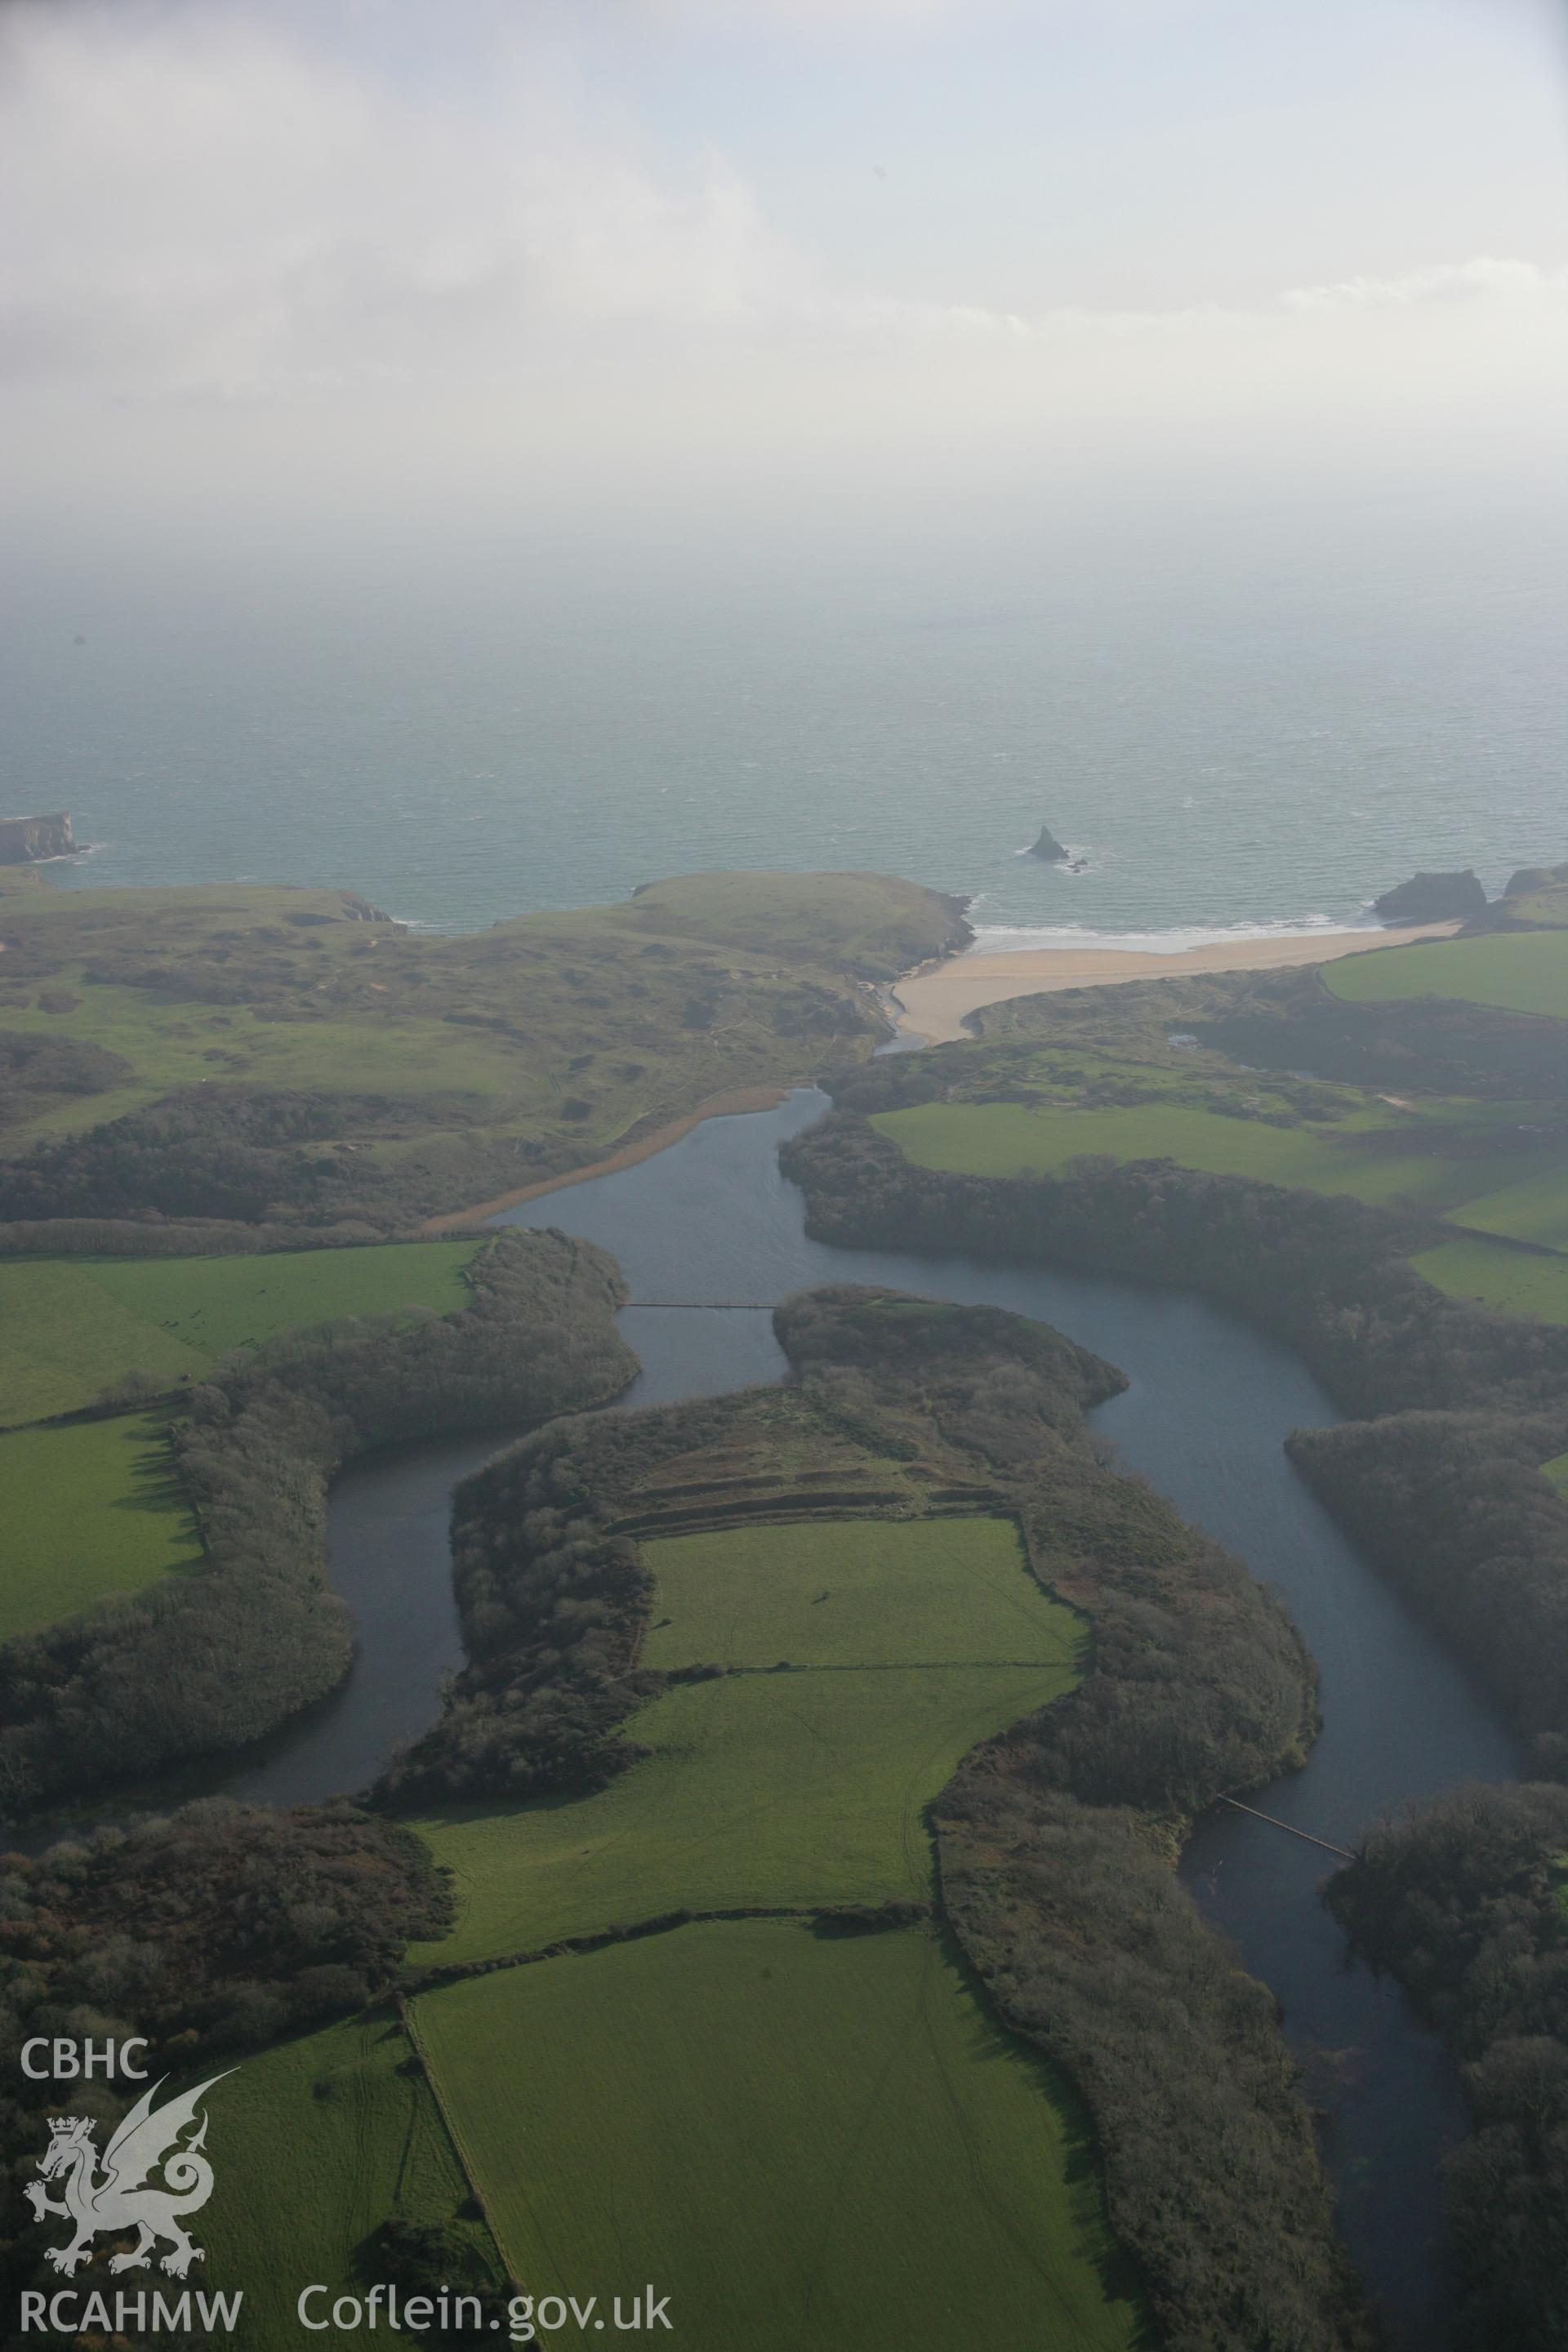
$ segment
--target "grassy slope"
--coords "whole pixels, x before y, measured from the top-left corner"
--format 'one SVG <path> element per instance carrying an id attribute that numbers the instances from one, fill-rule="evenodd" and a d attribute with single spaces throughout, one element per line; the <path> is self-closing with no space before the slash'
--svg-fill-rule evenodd
<path id="1" fill-rule="evenodd" d="M 8 1427 L 79 1410 L 92 1403 L 103 1388 L 132 1370 L 146 1370 L 164 1388 L 203 1370 L 207 1360 L 184 1338 L 151 1323 L 92 1279 L 89 1265 L 80 1260 L 0 1260 L 0 1417 Z"/>
<path id="2" fill-rule="evenodd" d="M 455 1812 L 415 1822 L 439 1862 L 455 1871 L 459 1916 L 452 1937 L 415 1955 L 434 1963 L 508 1954 L 683 1906 L 705 1909 L 930 1895 L 933 1871 L 923 1813 L 971 1746 L 1071 1686 L 1074 1669 L 1058 1664 L 752 1673 L 676 1687 L 635 1716 L 626 1731 L 653 1752 L 605 1790 L 584 1798 Z M 1074 1638 L 1077 1623 L 1064 1609 L 1058 1649 Z"/>
<path id="3" fill-rule="evenodd" d="M 508 1954 L 682 1906 L 701 1909 L 930 1895 L 933 1864 L 922 1811 L 975 1742 L 1072 1686 L 1083 1666 L 1083 1621 L 1037 1586 L 1007 1523 L 979 1518 L 939 1521 L 840 1521 L 669 1540 L 650 1547 L 656 1568 L 668 1557 L 686 1622 L 661 1629 L 673 1657 L 689 1659 L 720 1643 L 775 1664 L 785 1633 L 814 1647 L 819 1664 L 785 1673 L 747 1672 L 671 1688 L 633 1717 L 628 1733 L 652 1753 L 604 1790 L 585 1798 L 470 1810 L 418 1823 L 437 1858 L 455 1871 L 460 1917 L 453 1936 L 423 1955 L 435 1961 Z M 905 1621 L 896 1640 L 872 1631 L 859 1604 L 836 1613 L 813 1599 L 829 1581 L 823 1561 L 833 1560 L 848 1593 L 879 1580 L 888 1608 Z M 948 1664 L 957 1648 L 972 1661 L 985 1655 L 979 1638 L 965 1646 L 958 1632 L 972 1612 L 1000 1660 L 1037 1659 L 1040 1664 Z"/>
<path id="4" fill-rule="evenodd" d="M 1568 1453 L 1555 1457 L 1542 1465 L 1543 1474 L 1559 1490 L 1568 1494 Z"/>
<path id="5" fill-rule="evenodd" d="M 958 919 L 953 904 L 893 877 L 716 874 L 657 885 L 619 907 L 529 916 L 468 938 L 414 937 L 386 923 L 352 919 L 343 893 L 245 887 L 96 892 L 22 891 L 6 899 L 0 934 L 0 1028 L 94 1042 L 123 1055 L 132 1075 L 105 1093 L 64 1096 L 5 1138 L 13 1150 L 35 1136 L 78 1131 L 150 1103 L 174 1087 L 226 1081 L 353 1096 L 380 1093 L 427 1107 L 427 1126 L 458 1139 L 473 1122 L 507 1142 L 538 1147 L 518 1181 L 613 1144 L 640 1120 L 667 1121 L 723 1089 L 784 1082 L 818 1065 L 837 1025 L 849 1052 L 865 1052 L 875 1040 L 849 978 L 885 979 L 942 946 Z M 366 1146 L 395 1162 L 408 1139 L 389 1129 Z M 79 1001 L 61 1012 L 44 1009 L 42 994 L 66 990 Z"/>
<path id="6" fill-rule="evenodd" d="M 1568 1324 L 1568 1257 L 1555 1257 L 1475 1239 L 1461 1238 L 1414 1255 L 1411 1263 L 1425 1278 L 1452 1297 L 1479 1300 L 1505 1313 L 1525 1316 L 1553 1323 Z"/>
<path id="7" fill-rule="evenodd" d="M 1568 883 L 1559 880 L 1503 902 L 1500 917 L 1503 926 L 1568 928 Z M 1568 873 L 1568 869 L 1561 866 L 1553 870 L 1560 877 Z"/>
<path id="8" fill-rule="evenodd" d="M 990 2352 L 1127 2347 L 1139 2340 L 1135 2305 L 1107 2294 L 1104 2273 L 1115 2260 L 1092 2168 L 1070 2137 L 1044 2067 L 1000 2034 L 931 1935 L 918 1929 L 827 1941 L 792 1923 L 704 1925 L 589 1956 L 496 1973 L 425 1996 L 415 2005 L 416 2031 L 439 2077 L 510 2265 L 537 2294 L 668 2293 L 675 2338 L 702 2352 L 784 2352 L 784 2347 L 836 2347 L 857 2352 L 942 2352 L 983 2340 Z"/>
<path id="9" fill-rule="evenodd" d="M 1322 969 L 1325 984 L 1343 1000 L 1359 1003 L 1385 1003 L 1426 994 L 1568 1019 L 1568 931 L 1555 929 L 1510 934 L 1499 933 L 1404 947 L 1350 957 Z"/>
<path id="10" fill-rule="evenodd" d="M 816 1529 L 805 1542 L 798 1527 L 765 1525 L 659 1540 L 644 1548 L 658 1587 L 642 1662 L 664 1671 L 696 1663 L 765 1668 L 785 1659 L 796 1665 L 950 1664 L 1002 1659 L 1078 1665 L 1083 1629 L 1020 1575 L 1017 1536 L 1007 1520 L 960 1517 L 908 1523 L 868 1518 Z"/>
<path id="11" fill-rule="evenodd" d="M 409 2043 L 395 2020 L 385 2014 L 347 2021 L 250 2058 L 210 2095 L 210 2116 L 218 2182 L 196 2234 L 208 2252 L 199 2279 L 207 2287 L 244 2287 L 244 2340 L 266 2352 L 279 2352 L 310 2340 L 296 2318 L 296 2297 L 303 2285 L 320 2281 L 339 2291 L 359 2290 L 378 2277 L 371 2235 L 389 2217 L 446 2224 L 458 2215 L 468 2194 L 428 2086 L 413 2066 Z M 488 2236 L 479 2224 L 460 2224 L 479 2263 L 493 2269 Z"/>
<path id="12" fill-rule="evenodd" d="M 468 1240 L 220 1258 L 0 1260 L 0 1411 L 12 1424 L 79 1410 L 126 1372 L 143 1370 L 170 1386 L 184 1374 L 198 1376 L 216 1360 L 242 1347 L 349 1317 L 382 1315 L 414 1306 L 447 1313 L 466 1303 L 462 1272 L 480 1244 Z"/>
<path id="13" fill-rule="evenodd" d="M 4 1564 L 0 1569 L 0 1639 L 56 1622 L 106 1594 L 131 1591 L 200 1562 L 200 1547 L 155 1415 L 134 1415 L 51 1428 L 20 1430 L 0 1436 L 0 1525 L 5 1530 Z"/>
<path id="14" fill-rule="evenodd" d="M 930 906 L 931 893 L 898 877 L 854 873 L 826 873 L 806 876 L 740 870 L 671 878 L 647 885 L 623 905 L 603 911 L 617 927 L 721 945 L 742 945 L 793 963 L 834 963 L 848 956 L 870 975 L 894 977 L 912 961 L 935 951 L 945 922 Z"/>
<path id="15" fill-rule="evenodd" d="M 1167 1101 L 1100 1109 L 1034 1108 L 1013 1103 L 935 1102 L 878 1115 L 874 1122 L 917 1164 L 991 1177 L 1055 1171 L 1078 1154 L 1102 1152 L 1121 1160 L 1166 1156 L 1185 1166 L 1291 1187 L 1349 1194 L 1375 1204 L 1408 1198 L 1439 1211 L 1455 1210 L 1477 1194 L 1519 1178 L 1520 1156 L 1501 1151 L 1460 1157 L 1398 1150 L 1357 1128 L 1280 1127 Z M 1567 1155 L 1553 1153 L 1550 1175 L 1531 1180 L 1563 1184 Z"/>
<path id="16" fill-rule="evenodd" d="M 1479 1197 L 1467 1200 L 1453 1212 L 1456 1223 L 1558 1250 L 1568 1250 L 1568 1167 L 1555 1155 L 1547 1164 Z"/>

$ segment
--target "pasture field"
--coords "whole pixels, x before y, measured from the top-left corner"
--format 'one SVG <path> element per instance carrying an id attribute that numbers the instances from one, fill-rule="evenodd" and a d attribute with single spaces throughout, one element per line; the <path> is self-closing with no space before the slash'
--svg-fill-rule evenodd
<path id="1" fill-rule="evenodd" d="M 415 1307 L 447 1313 L 467 1303 L 463 1273 L 482 1242 L 467 1240 L 219 1257 L 0 1260 L 0 1396 L 8 1425 L 73 1412 L 92 1403 L 103 1389 L 134 1370 L 172 1387 L 184 1373 L 197 1378 L 217 1360 L 284 1333 L 357 1316 L 379 1316 Z"/>
<path id="2" fill-rule="evenodd" d="M 1555 1457 L 1542 1465 L 1542 1474 L 1561 1491 L 1568 1495 L 1568 1453 Z"/>
<path id="3" fill-rule="evenodd" d="M 1000 2032 L 931 1934 L 918 1928 L 826 1939 L 795 1922 L 692 1924 L 637 1943 L 472 1979 L 418 1998 L 412 2019 L 510 2267 L 533 2294 L 630 2298 L 647 2285 L 668 2297 L 674 2339 L 706 2352 L 941 2352 L 984 2341 L 988 2352 L 1118 2352 L 1144 2342 L 1141 2313 L 1106 2225 L 1096 2168 L 1046 2066 Z"/>
<path id="4" fill-rule="evenodd" d="M 1451 1213 L 1457 1222 L 1469 1227 L 1559 1250 L 1568 1249 L 1568 1170 L 1559 1157 L 1491 1192 L 1464 1202 Z"/>
<path id="5" fill-rule="evenodd" d="M 145 1370 L 163 1388 L 205 1370 L 207 1359 L 176 1333 L 148 1320 L 92 1278 L 91 1262 L 71 1259 L 0 1259 L 0 1423 L 13 1426 L 80 1410 L 92 1403 L 103 1389 L 132 1370 Z"/>
<path id="6" fill-rule="evenodd" d="M 603 1790 L 584 1797 L 456 1811 L 411 1823 L 454 1875 L 458 1916 L 451 1935 L 410 1955 L 428 1964 L 504 1956 L 684 1906 L 701 1910 L 930 1896 L 933 1864 L 923 1813 L 970 1748 L 1073 1685 L 1075 1665 L 1049 1664 L 841 1668 L 739 1674 L 670 1689 L 627 1721 L 626 1736 L 653 1751 Z M 1063 1607 L 1058 1653 L 1076 1655 L 1079 1622 Z M 808 1547 L 816 1529 L 795 1530 Z"/>
<path id="7" fill-rule="evenodd" d="M 222 2151 L 216 2186 L 195 2231 L 207 2256 L 192 2284 L 245 2291 L 244 2338 L 273 2352 L 310 2340 L 295 2315 L 300 2288 L 320 2281 L 335 2293 L 359 2291 L 380 2277 L 373 2234 L 389 2218 L 454 2227 L 473 2270 L 454 2287 L 500 2276 L 484 2225 L 458 2218 L 469 2195 L 429 2087 L 411 2061 L 409 2042 L 393 2016 L 384 2012 L 351 2020 L 247 2058 L 209 2095 L 213 2147 Z"/>
<path id="8" fill-rule="evenodd" d="M 1342 1000 L 1357 1003 L 1387 1003 L 1427 995 L 1568 1019 L 1568 930 L 1560 929 L 1501 933 L 1422 943 L 1351 956 L 1322 968 L 1323 983 Z"/>
<path id="9" fill-rule="evenodd" d="M 1452 1297 L 1479 1300 L 1501 1312 L 1568 1325 L 1568 1256 L 1550 1256 L 1464 1237 L 1414 1255 L 1410 1262 L 1424 1277 Z"/>
<path id="10" fill-rule="evenodd" d="M 917 1520 L 847 1520 L 805 1531 L 797 1526 L 760 1525 L 648 1542 L 642 1549 L 658 1587 L 642 1661 L 661 1670 L 710 1662 L 733 1667 L 936 1664 L 1005 1659 L 1078 1665 L 1085 1630 L 1043 1593 L 1023 1563 L 1016 1529 L 1005 1519 L 966 1517 Z"/>
<path id="11" fill-rule="evenodd" d="M 923 1811 L 972 1746 L 1072 1686 L 1083 1670 L 1083 1621 L 1034 1583 L 1011 1523 L 978 1517 L 966 1519 L 814 1522 L 658 1540 L 647 1548 L 657 1576 L 679 1607 L 650 1664 L 718 1663 L 713 1649 L 728 1644 L 742 1671 L 668 1689 L 628 1721 L 626 1736 L 649 1752 L 605 1789 L 582 1798 L 465 1809 L 414 1824 L 454 1876 L 458 1915 L 452 1935 L 416 1955 L 434 1963 L 504 1956 L 684 1906 L 701 1910 L 930 1896 L 933 1864 Z M 913 1611 L 904 1628 L 884 1629 L 872 1616 L 879 1591 L 889 1614 Z M 842 1579 L 837 1612 L 827 1562 Z"/>
<path id="12" fill-rule="evenodd" d="M 17 1430 L 0 1435 L 0 1525 L 5 1530 L 4 1562 L 0 1569 L 0 1639 L 55 1622 L 106 1595 L 134 1591 L 167 1575 L 200 1566 L 200 1543 L 168 1454 L 160 1415 L 134 1414 L 62 1426 Z"/>
<path id="13" fill-rule="evenodd" d="M 1521 1181 L 1521 1157 L 1507 1150 L 1454 1153 L 1400 1148 L 1393 1114 L 1384 1109 L 1377 1129 L 1362 1121 L 1285 1128 L 1166 1100 L 1122 1108 L 1033 1108 L 1016 1104 L 936 1101 L 873 1116 L 873 1123 L 918 1165 L 989 1178 L 1056 1173 L 1079 1154 L 1102 1153 L 1121 1160 L 1168 1157 L 1185 1167 L 1293 1188 L 1351 1195 L 1374 1205 L 1411 1200 L 1439 1213 Z M 1568 1154 L 1558 1148 L 1532 1181 L 1564 1185 Z M 1428 1123 L 1410 1121 L 1413 1138 Z M 1451 1129 L 1452 1118 L 1431 1122 Z"/>

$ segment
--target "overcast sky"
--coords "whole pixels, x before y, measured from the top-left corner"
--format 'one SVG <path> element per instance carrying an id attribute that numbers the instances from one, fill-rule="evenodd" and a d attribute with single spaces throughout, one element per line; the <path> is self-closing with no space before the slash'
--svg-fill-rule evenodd
<path id="1" fill-rule="evenodd" d="M 282 530 L 430 528 L 484 511 L 603 530 L 643 510 L 705 517 L 882 497 L 912 512 L 1063 481 L 1091 497 L 1161 480 L 1342 478 L 1403 469 L 1483 484 L 1496 473 L 1562 483 L 1568 398 L 1568 45 L 1556 0 L 146 0 L 12 2 L 0 12 L 0 428 L 10 520 L 28 541 L 143 532 L 235 550 Z"/>

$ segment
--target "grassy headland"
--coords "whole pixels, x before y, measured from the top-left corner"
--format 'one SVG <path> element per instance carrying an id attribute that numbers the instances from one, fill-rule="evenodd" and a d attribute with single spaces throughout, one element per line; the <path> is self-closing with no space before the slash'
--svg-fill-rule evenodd
<path id="1" fill-rule="evenodd" d="M 369 1219 L 384 1232 L 591 1163 L 728 1090 L 779 1085 L 864 1057 L 885 1032 L 875 985 L 967 935 L 958 902 L 889 877 L 720 874 L 652 884 L 618 907 L 528 916 L 470 937 L 413 935 L 348 893 L 251 887 L 18 893 L 0 916 L 0 1218 L 216 1217 L 256 1221 Z"/>

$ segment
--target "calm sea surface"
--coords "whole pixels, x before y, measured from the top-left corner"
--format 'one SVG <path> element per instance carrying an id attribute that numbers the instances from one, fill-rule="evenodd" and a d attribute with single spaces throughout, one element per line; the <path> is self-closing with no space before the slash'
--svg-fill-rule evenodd
<path id="1" fill-rule="evenodd" d="M 349 562 L 233 581 L 56 574 L 4 591 L 0 704 L 8 746 L 2 814 L 68 807 L 97 853 L 56 873 L 70 886 L 263 879 L 350 884 L 406 920 L 468 929 L 528 908 L 606 902 L 655 876 L 722 866 L 888 869 L 972 896 L 983 930 L 1134 934 L 1358 919 L 1373 893 L 1420 866 L 1473 865 L 1494 887 L 1516 863 L 1568 856 L 1568 573 L 1549 517 L 1451 520 L 1394 510 L 1272 534 L 1267 518 L 1102 543 L 1081 525 L 1068 543 L 1039 529 L 944 562 L 878 552 L 722 571 L 491 552 L 429 563 Z M 1083 858 L 1071 876 L 1016 857 L 1044 821 Z"/>

